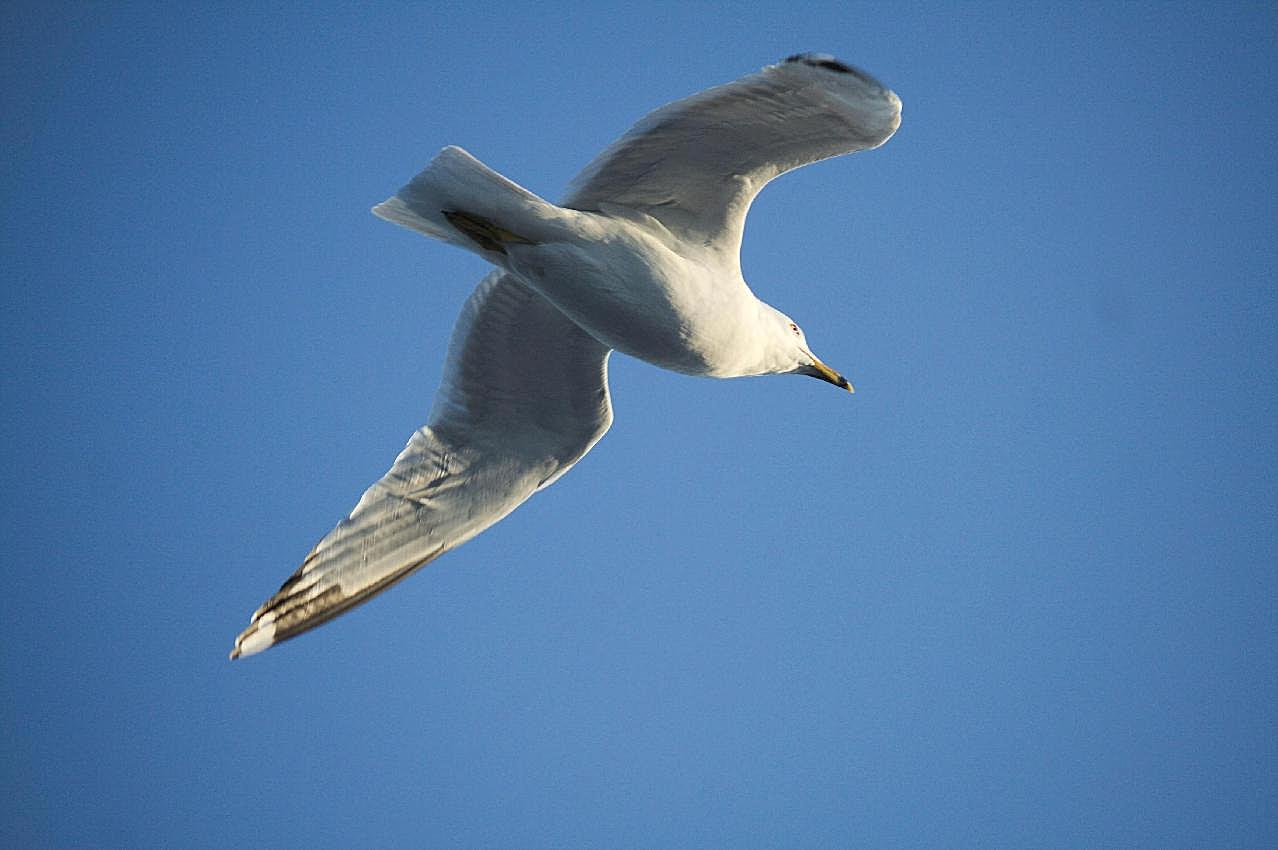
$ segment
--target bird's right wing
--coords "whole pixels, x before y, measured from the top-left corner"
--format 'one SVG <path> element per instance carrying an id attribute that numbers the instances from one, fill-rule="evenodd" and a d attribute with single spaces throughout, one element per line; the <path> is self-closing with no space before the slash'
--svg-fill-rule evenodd
<path id="1" fill-rule="evenodd" d="M 607 384 L 608 350 L 517 279 L 498 271 L 486 276 L 468 300 L 456 324 L 439 393 L 427 425 L 416 431 L 389 471 L 366 491 L 350 515 L 318 543 L 295 573 L 254 614 L 248 628 L 238 637 L 231 657 L 258 652 L 320 624 L 367 599 L 495 523 L 574 464 L 603 436 L 613 419 Z"/>
<path id="2" fill-rule="evenodd" d="M 721 251 L 735 263 L 747 209 L 765 183 L 782 173 L 816 161 L 881 145 L 894 133 L 900 122 L 900 99 L 868 74 L 822 54 L 800 54 L 737 80 L 670 103 L 648 114 L 598 156 L 571 182 L 564 206 L 616 214 L 608 205 L 631 208 L 654 218 L 681 241 Z"/>

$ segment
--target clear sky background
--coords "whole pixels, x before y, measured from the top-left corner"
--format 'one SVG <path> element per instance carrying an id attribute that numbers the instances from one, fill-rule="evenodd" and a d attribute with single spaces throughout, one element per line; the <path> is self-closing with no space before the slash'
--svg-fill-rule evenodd
<path id="1" fill-rule="evenodd" d="M 120 4 L 5 4 L 0 16 L 3 363 L 3 592 L 0 596 L 0 846 L 25 848 L 434 847 L 1271 847 L 1278 843 L 1278 402 L 1278 98 L 1278 20 L 1272 4 L 774 4 L 342 4 L 227 4 L 178 11 Z M 883 149 L 813 166 L 770 185 L 751 212 L 742 261 L 756 292 L 802 322 L 816 351 L 857 384 L 855 397 L 808 379 L 695 380 L 613 356 L 614 430 L 575 470 L 493 529 L 369 604 L 267 654 L 232 663 L 225 656 L 250 614 L 386 468 L 428 410 L 456 311 L 485 268 L 479 259 L 379 221 L 367 212 L 451 142 L 552 199 L 581 166 L 649 109 L 803 50 L 825 51 L 870 70 L 904 99 L 903 128 Z"/>

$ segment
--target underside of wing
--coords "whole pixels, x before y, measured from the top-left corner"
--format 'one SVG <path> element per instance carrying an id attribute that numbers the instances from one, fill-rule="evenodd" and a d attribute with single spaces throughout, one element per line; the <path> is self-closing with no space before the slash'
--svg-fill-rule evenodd
<path id="1" fill-rule="evenodd" d="M 248 628 L 238 637 L 231 657 L 255 653 L 321 624 L 374 595 L 498 521 L 535 492 L 555 480 L 590 449 L 609 427 L 612 417 L 607 385 L 607 348 L 582 331 L 545 300 L 511 277 L 495 271 L 481 282 L 464 307 L 454 330 L 442 385 L 427 425 L 416 431 L 390 470 L 366 491 L 351 514 L 318 543 L 295 573 L 255 612 Z"/>
<path id="2" fill-rule="evenodd" d="M 733 252 L 739 251 L 743 222 L 751 201 L 765 183 L 784 172 L 819 160 L 880 145 L 893 134 L 900 122 L 900 102 L 896 95 L 863 72 L 820 54 L 801 54 L 732 82 L 672 103 L 649 114 L 593 160 L 572 182 L 564 206 L 596 211 L 606 204 L 634 207 L 654 217 L 681 240 Z"/>

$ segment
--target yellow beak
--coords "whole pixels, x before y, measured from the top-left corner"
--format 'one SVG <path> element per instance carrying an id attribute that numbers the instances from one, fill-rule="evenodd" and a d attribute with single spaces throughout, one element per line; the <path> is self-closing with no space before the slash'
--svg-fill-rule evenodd
<path id="1" fill-rule="evenodd" d="M 847 379 L 814 357 L 813 365 L 801 367 L 796 371 L 801 374 L 807 375 L 828 382 L 851 392 L 855 392 L 854 388 Z"/>

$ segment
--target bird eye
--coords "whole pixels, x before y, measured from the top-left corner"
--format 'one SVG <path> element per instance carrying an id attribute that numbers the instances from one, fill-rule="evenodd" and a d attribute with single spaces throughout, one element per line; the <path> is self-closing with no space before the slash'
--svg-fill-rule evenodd
<path id="1" fill-rule="evenodd" d="M 789 326 L 791 330 L 795 335 L 800 335 L 800 330 L 796 323 L 791 322 Z"/>

